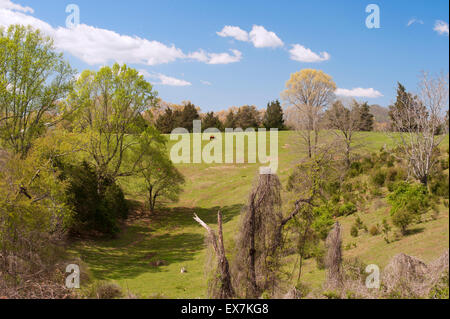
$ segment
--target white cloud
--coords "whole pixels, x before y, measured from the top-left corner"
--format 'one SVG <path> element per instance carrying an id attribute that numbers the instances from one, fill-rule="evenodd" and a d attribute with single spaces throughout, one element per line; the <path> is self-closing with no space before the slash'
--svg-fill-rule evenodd
<path id="1" fill-rule="evenodd" d="M 32 13 L 35 11 L 33 9 L 29 7 L 25 7 L 18 4 L 13 3 L 9 0 L 0 0 L 0 9 L 7 9 L 12 10 L 25 12 Z"/>
<path id="2" fill-rule="evenodd" d="M 80 59 L 90 65 L 103 65 L 113 62 L 148 65 L 149 66 L 168 63 L 183 59 L 190 59 L 192 56 L 184 54 L 182 50 L 172 45 L 167 45 L 160 42 L 135 36 L 122 35 L 114 31 L 95 27 L 83 24 L 78 25 L 73 28 L 58 27 L 54 29 L 50 24 L 25 13 L 32 12 L 31 8 L 19 6 L 6 0 L 0 0 L 0 26 L 7 26 L 14 24 L 30 25 L 35 28 L 40 29 L 47 35 L 51 36 L 54 40 L 55 47 L 60 51 L 65 51 Z M 239 61 L 242 55 L 239 51 L 235 51 L 233 56 L 228 53 L 204 53 L 206 58 L 196 60 L 211 64 L 225 64 Z"/>
<path id="3" fill-rule="evenodd" d="M 212 84 L 212 83 L 208 81 L 200 80 L 200 82 L 204 85 L 211 86 Z"/>
<path id="4" fill-rule="evenodd" d="M 344 89 L 338 88 L 335 93 L 335 94 L 339 96 L 351 97 L 355 97 L 374 98 L 383 97 L 382 93 L 372 88 L 364 88 Z"/>
<path id="5" fill-rule="evenodd" d="M 176 86 L 181 86 L 179 87 L 185 86 L 189 86 L 193 85 L 190 82 L 172 77 L 163 74 L 157 73 L 151 73 L 145 70 L 139 70 L 139 73 L 142 75 L 146 78 L 152 79 L 156 79 L 160 81 L 160 82 L 153 83 L 157 85 Z"/>
<path id="6" fill-rule="evenodd" d="M 449 36 L 449 24 L 446 22 L 439 20 L 437 20 L 434 27 L 434 31 L 435 31 L 442 35 L 446 35 Z"/>
<path id="7" fill-rule="evenodd" d="M 242 57 L 242 53 L 240 51 L 236 50 L 229 50 L 233 53 L 232 54 L 226 53 L 208 53 L 203 50 L 200 50 L 195 52 L 188 55 L 189 58 L 202 62 L 209 64 L 226 64 L 238 62 L 240 61 Z"/>
<path id="8" fill-rule="evenodd" d="M 226 26 L 219 32 L 217 32 L 218 35 L 222 37 L 231 37 L 239 41 L 243 41 L 245 42 L 249 41 L 249 37 L 248 32 L 247 32 L 236 26 Z"/>
<path id="9" fill-rule="evenodd" d="M 267 30 L 262 26 L 254 25 L 250 33 L 236 26 L 226 26 L 219 32 L 216 33 L 222 37 L 231 37 L 239 41 L 250 42 L 257 48 L 273 47 L 272 48 L 285 46 L 284 45 L 283 41 L 273 32 Z"/>
<path id="10" fill-rule="evenodd" d="M 325 61 L 330 59 L 330 54 L 326 52 L 322 52 L 319 54 L 315 53 L 311 50 L 299 44 L 294 44 L 292 49 L 289 51 L 291 55 L 291 59 L 295 61 L 304 62 L 320 62 Z"/>
<path id="11" fill-rule="evenodd" d="M 408 22 L 407 25 L 408 27 L 415 23 L 422 24 L 423 26 L 424 22 L 421 20 L 419 20 L 415 18 L 411 18 Z"/>
<path id="12" fill-rule="evenodd" d="M 283 42 L 274 32 L 268 31 L 262 26 L 260 26 L 254 25 L 252 31 L 249 33 L 250 39 L 254 46 L 257 48 L 271 47 L 273 48 L 277 47 L 281 47 L 285 44 Z"/>

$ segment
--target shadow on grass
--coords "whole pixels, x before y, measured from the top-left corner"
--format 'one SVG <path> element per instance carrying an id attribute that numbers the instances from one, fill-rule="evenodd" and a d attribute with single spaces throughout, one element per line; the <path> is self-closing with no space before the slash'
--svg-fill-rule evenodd
<path id="1" fill-rule="evenodd" d="M 424 227 L 420 227 L 418 228 L 410 229 L 406 231 L 405 235 L 408 236 L 409 236 L 421 233 L 425 231 L 425 228 Z"/>
<path id="2" fill-rule="evenodd" d="M 81 259 L 88 264 L 91 271 L 95 278 L 99 280 L 119 280 L 133 278 L 143 273 L 168 271 L 164 266 L 176 263 L 180 263 L 194 259 L 196 254 L 204 248 L 204 231 L 193 219 L 194 212 L 207 223 L 214 227 L 217 223 L 217 212 L 220 207 L 206 208 L 193 208 L 177 207 L 149 216 L 144 220 L 137 220 L 127 227 L 123 231 L 117 238 L 86 241 L 81 245 L 77 245 L 76 251 L 80 254 Z M 223 214 L 224 223 L 228 222 L 240 213 L 243 205 L 235 205 L 220 208 Z"/>

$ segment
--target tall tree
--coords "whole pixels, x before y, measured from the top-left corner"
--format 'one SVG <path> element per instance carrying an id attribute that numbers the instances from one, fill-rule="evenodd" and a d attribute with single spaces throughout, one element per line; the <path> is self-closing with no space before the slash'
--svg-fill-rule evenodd
<path id="1" fill-rule="evenodd" d="M 397 96 L 394 104 L 389 107 L 389 114 L 391 121 L 391 125 L 392 129 L 401 132 L 407 132 L 416 129 L 417 123 L 411 118 L 399 118 L 398 114 L 405 114 L 411 113 L 411 111 L 420 107 L 418 97 L 406 91 L 406 88 L 402 84 L 398 82 Z"/>
<path id="2" fill-rule="evenodd" d="M 358 106 L 359 110 L 359 130 L 368 132 L 369 131 L 373 131 L 374 123 L 374 117 L 371 113 L 370 111 L 370 107 L 367 102 L 365 102 Z"/>
<path id="3" fill-rule="evenodd" d="M 285 128 L 283 115 L 283 111 L 281 106 L 279 100 L 278 100 L 270 102 L 267 106 L 267 109 L 264 116 L 263 124 L 266 129 L 276 128 L 280 130 L 284 129 Z"/>
<path id="4" fill-rule="evenodd" d="M 215 112 L 208 112 L 204 117 L 202 120 L 202 129 L 205 130 L 209 128 L 216 128 L 220 130 L 224 129 L 223 128 L 223 125 L 219 119 L 214 113 Z"/>
<path id="5" fill-rule="evenodd" d="M 308 153 L 308 157 L 311 158 L 318 145 L 320 126 L 320 120 L 323 114 L 324 108 L 328 106 L 333 97 L 336 89 L 336 85 L 330 76 L 321 71 L 312 69 L 305 69 L 291 75 L 286 85 L 286 89 L 282 94 L 283 98 L 289 103 L 297 108 L 300 114 L 299 132 L 307 147 Z"/>
<path id="6" fill-rule="evenodd" d="M 140 149 L 139 134 L 129 134 L 136 131 L 137 125 L 136 121 L 137 117 L 142 111 L 155 103 L 155 94 L 151 86 L 137 70 L 124 66 L 115 63 L 113 67 L 103 67 L 98 71 L 84 71 L 76 83 L 74 92 L 70 96 L 69 102 L 71 106 L 80 109 L 75 118 L 78 130 L 85 139 L 85 145 L 83 149 L 95 167 L 98 179 L 98 186 L 97 190 L 100 194 L 104 192 L 104 183 L 108 180 L 115 181 L 117 177 L 129 176 L 134 173 L 140 160 L 140 156 L 134 156 Z M 131 165 L 123 165 L 130 158 L 135 159 Z"/>
<path id="7" fill-rule="evenodd" d="M 180 123 L 180 127 L 182 127 L 188 130 L 190 131 L 188 132 L 193 132 L 193 121 L 195 120 L 199 120 L 200 116 L 197 109 L 195 105 L 190 102 L 189 102 L 184 105 L 183 111 L 181 113 Z"/>
<path id="8" fill-rule="evenodd" d="M 411 98 L 411 95 L 403 95 L 403 97 L 398 103 L 398 107 L 392 109 L 392 114 L 394 130 L 402 133 L 397 135 L 396 138 L 400 138 L 400 148 L 403 154 L 402 156 L 407 159 L 410 173 L 424 185 L 428 184 L 429 177 L 435 167 L 438 159 L 436 155 L 438 149 L 445 136 L 443 135 L 437 136 L 436 134 L 441 127 L 445 127 L 444 131 L 448 134 L 448 127 L 446 123 L 445 113 L 448 109 L 449 88 L 448 79 L 448 74 L 443 74 L 434 77 L 425 72 L 423 73 L 421 82 L 419 86 L 419 95 L 415 98 Z"/>
<path id="9" fill-rule="evenodd" d="M 255 106 L 250 106 L 247 105 L 240 107 L 235 117 L 236 123 L 236 127 L 242 128 L 244 130 L 248 128 L 258 128 L 260 123 L 259 114 L 259 113 Z"/>
<path id="10" fill-rule="evenodd" d="M 22 156 L 26 155 L 30 148 L 33 140 L 44 132 L 47 127 L 56 124 L 55 116 L 62 114 L 64 104 L 60 101 L 65 98 L 73 85 L 74 72 L 64 60 L 62 54 L 56 53 L 51 39 L 42 35 L 40 31 L 35 31 L 30 27 L 12 25 L 6 31 L 0 27 L 0 142 Z"/>
<path id="11" fill-rule="evenodd" d="M 236 116 L 233 110 L 230 110 L 226 117 L 224 124 L 224 127 L 227 128 L 232 128 L 232 129 L 236 128 Z"/>

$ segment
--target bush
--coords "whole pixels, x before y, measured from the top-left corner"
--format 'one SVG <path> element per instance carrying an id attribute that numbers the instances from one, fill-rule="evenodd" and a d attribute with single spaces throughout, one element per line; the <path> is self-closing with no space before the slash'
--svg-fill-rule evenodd
<path id="1" fill-rule="evenodd" d="M 386 172 L 382 170 L 376 170 L 371 178 L 372 183 L 376 186 L 380 186 L 380 187 L 384 185 L 386 178 Z"/>
<path id="2" fill-rule="evenodd" d="M 380 234 L 379 226 L 377 225 L 373 225 L 372 227 L 371 225 L 369 232 L 372 236 L 376 236 Z"/>
<path id="3" fill-rule="evenodd" d="M 114 283 L 100 281 L 102 282 L 97 282 L 90 286 L 89 289 L 86 294 L 88 298 L 93 299 L 115 299 L 120 298 L 123 296 L 123 292 L 121 288 L 121 287 Z"/>
<path id="4" fill-rule="evenodd" d="M 352 237 L 358 237 L 359 233 L 358 228 L 356 225 L 353 225 L 351 228 L 351 229 L 350 233 Z"/>
<path id="5" fill-rule="evenodd" d="M 97 176 L 93 168 L 88 163 L 84 162 L 80 165 L 65 165 L 64 170 L 63 179 L 68 180 L 69 186 L 67 190 L 68 200 L 69 204 L 74 208 L 73 222 L 71 228 L 72 234 L 78 234 L 91 231 L 96 231 L 105 234 L 116 234 L 119 230 L 118 221 L 127 217 L 129 208 L 122 191 L 118 185 L 108 179 L 105 183 L 105 189 L 104 194 L 99 194 L 97 187 Z"/>
<path id="6" fill-rule="evenodd" d="M 406 233 L 407 228 L 411 223 L 419 218 L 421 214 L 425 213 L 430 208 L 430 202 L 426 187 L 421 184 L 413 184 L 405 182 L 402 182 L 398 184 L 393 193 L 389 194 L 387 199 L 388 203 L 392 205 L 391 212 L 392 220 L 395 226 L 397 226 L 402 231 L 402 235 Z"/>
<path id="7" fill-rule="evenodd" d="M 449 197 L 449 181 L 448 177 L 444 174 L 440 174 L 436 176 L 432 176 L 432 177 L 429 182 L 429 189 L 432 194 L 437 196 L 441 196 L 448 199 Z"/>
<path id="8" fill-rule="evenodd" d="M 343 216 L 348 216 L 353 214 L 357 212 L 357 209 L 355 204 L 350 202 L 351 203 L 347 203 L 341 206 L 338 211 L 338 217 Z"/>

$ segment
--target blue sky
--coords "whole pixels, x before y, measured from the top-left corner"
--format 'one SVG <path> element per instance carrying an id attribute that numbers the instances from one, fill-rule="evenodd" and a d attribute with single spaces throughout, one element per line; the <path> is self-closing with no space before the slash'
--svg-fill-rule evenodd
<path id="1" fill-rule="evenodd" d="M 262 108 L 271 100 L 278 99 L 290 74 L 305 68 L 319 69 L 331 75 L 340 89 L 340 94 L 352 95 L 387 107 L 395 97 L 396 82 L 400 81 L 410 90 L 415 91 L 420 71 L 449 72 L 448 1 L 311 1 L 271 1 L 257 0 L 233 1 L 189 0 L 127 1 L 0 0 L 0 26 L 15 23 L 28 23 L 40 28 L 56 38 L 56 45 L 79 71 L 87 68 L 95 69 L 115 61 L 124 62 L 140 70 L 155 87 L 162 99 L 176 104 L 188 99 L 205 111 L 212 111 L 249 104 Z M 365 22 L 367 17 L 366 6 L 373 3 L 380 7 L 380 29 L 367 29 Z M 72 2 L 80 8 L 80 26 L 70 29 L 66 27 L 66 6 Z"/>

